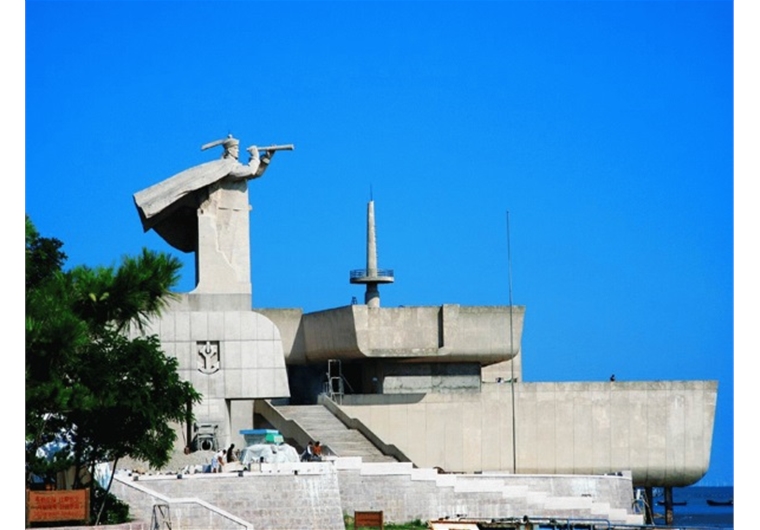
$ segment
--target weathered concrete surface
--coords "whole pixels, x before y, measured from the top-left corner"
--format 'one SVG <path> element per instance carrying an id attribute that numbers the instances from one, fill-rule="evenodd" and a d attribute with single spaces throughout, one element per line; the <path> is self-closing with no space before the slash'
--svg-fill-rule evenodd
<path id="1" fill-rule="evenodd" d="M 523 316 L 512 315 L 517 337 L 512 345 L 508 333 L 497 333 L 498 326 L 510 322 L 509 308 L 462 308 L 458 306 L 407 308 L 374 308 L 358 305 L 303 315 L 300 310 L 219 311 L 198 309 L 219 303 L 219 298 L 191 296 L 184 296 L 156 325 L 166 353 L 179 357 L 181 376 L 193 383 L 206 398 L 196 412 L 197 421 L 220 423 L 220 444 L 243 442 L 236 437 L 240 428 L 252 428 L 253 399 L 290 396 L 285 364 L 319 363 L 328 358 L 371 360 L 369 376 L 379 376 L 381 394 L 344 396 L 343 410 L 367 427 L 384 442 L 396 447 L 418 465 L 462 472 L 512 471 L 515 458 L 518 473 L 559 474 L 595 474 L 631 470 L 636 486 L 685 486 L 697 482 L 708 470 L 718 384 L 711 381 L 611 382 L 577 383 L 515 383 L 516 446 L 513 454 L 512 415 L 512 386 L 484 376 L 478 381 L 474 367 L 487 360 L 506 359 L 495 364 L 506 377 L 512 352 L 519 352 Z M 210 374 L 198 371 L 198 343 L 220 337 L 222 371 Z M 521 379 L 519 362 L 513 375 Z"/>
<path id="2" fill-rule="evenodd" d="M 241 477 L 236 473 L 185 475 L 181 480 L 174 477 L 142 477 L 136 482 L 117 476 L 112 487 L 116 496 L 127 501 L 135 518 L 142 520 L 150 520 L 153 504 L 159 502 L 169 504 L 174 528 L 189 530 L 221 530 L 246 528 L 242 523 L 246 522 L 256 529 L 279 530 L 344 530 L 337 474 L 333 468 L 326 466 L 319 472 L 310 472 L 305 468 L 297 475 L 290 469 L 277 469 L 272 465 L 264 465 L 271 472 L 259 473 L 246 473 Z"/>
<path id="3" fill-rule="evenodd" d="M 303 314 L 303 310 L 299 308 L 283 309 L 257 308 L 256 311 L 274 322 L 279 330 L 286 364 L 303 364 L 306 362 L 305 349 L 302 320 Z"/>
<path id="4" fill-rule="evenodd" d="M 485 365 L 507 361 L 518 353 L 521 341 L 525 310 L 524 306 L 514 306 L 510 317 L 510 306 L 465 306 L 455 305 L 403 307 L 385 308 L 357 304 L 316 312 L 303 314 L 296 310 L 259 309 L 279 326 L 283 338 L 284 352 L 288 363 L 321 362 L 337 358 L 345 360 L 370 358 L 427 360 L 433 362 L 475 362 Z M 510 337 L 510 319 L 514 326 L 514 336 Z"/>
<path id="5" fill-rule="evenodd" d="M 657 382 L 572 383 L 517 383 L 514 388 L 515 400 L 516 450 L 513 454 L 511 388 L 509 384 L 484 384 L 481 393 L 421 394 L 417 396 L 346 395 L 340 408 L 349 416 L 357 418 L 386 443 L 395 445 L 419 467 L 439 466 L 448 471 L 466 472 L 489 471 L 512 471 L 514 459 L 520 474 L 601 474 L 630 470 L 635 486 L 688 486 L 703 477 L 709 466 L 717 392 L 717 381 L 663 381 Z"/>
<path id="6" fill-rule="evenodd" d="M 619 476 L 544 476 L 468 474 L 439 474 L 430 468 L 413 468 L 411 463 L 379 464 L 356 462 L 349 459 L 335 461 L 340 471 L 339 475 L 342 507 L 346 514 L 356 510 L 383 510 L 385 518 L 390 522 L 404 522 L 418 519 L 427 520 L 462 514 L 477 518 L 521 517 L 525 515 L 533 517 L 568 517 L 608 519 L 620 523 L 641 523 L 641 517 L 631 511 L 633 491 L 630 477 Z"/>
<path id="7" fill-rule="evenodd" d="M 250 243 L 249 226 L 250 206 L 248 200 L 248 183 L 244 180 L 225 179 L 209 186 L 197 210 L 198 242 L 196 254 L 196 264 L 197 284 L 193 292 L 218 294 L 231 293 L 252 293 L 250 262 Z"/>
<path id="8" fill-rule="evenodd" d="M 239 141 L 230 135 L 226 138 L 205 144 L 201 150 L 223 145 L 224 151 L 221 159 L 194 166 L 134 194 L 134 199 L 144 230 L 154 229 L 167 243 L 184 252 L 196 252 L 196 287 L 193 292 L 203 294 L 251 294 L 249 218 L 248 181 L 262 176 L 276 150 L 293 149 L 293 145 L 269 146 L 261 159 L 256 145 L 248 147 L 249 161 L 244 165 L 239 162 Z"/>
<path id="9" fill-rule="evenodd" d="M 139 520 L 150 520 L 153 503 L 164 503 L 170 505 L 173 526 L 188 529 L 210 529 L 245 528 L 245 522 L 257 529 L 278 530 L 308 529 L 344 530 L 343 515 L 365 510 L 382 510 L 387 523 L 402 523 L 417 519 L 427 520 L 464 513 L 471 517 L 565 517 L 596 518 L 626 524 L 642 524 L 642 516 L 632 512 L 633 493 L 630 476 L 565 476 L 477 475 L 440 474 L 433 469 L 414 468 L 411 463 L 367 463 L 358 458 L 341 458 L 321 463 L 265 464 L 260 472 L 184 475 L 180 480 L 175 476 L 140 476 L 138 482 L 125 475 L 117 475 L 112 489 L 118 498 L 129 502 L 133 515 Z"/>
<path id="10" fill-rule="evenodd" d="M 182 379 L 190 382 L 203 396 L 203 402 L 194 408 L 196 423 L 219 425 L 219 443 L 226 446 L 231 441 L 240 445 L 243 441 L 238 431 L 252 426 L 254 400 L 261 398 L 281 398 L 290 396 L 288 379 L 279 331 L 273 322 L 259 313 L 250 310 L 231 310 L 203 309 L 221 302 L 221 298 L 193 295 L 182 295 L 158 318 L 151 321 L 145 329 L 145 334 L 157 334 L 165 354 L 178 359 L 178 373 Z"/>

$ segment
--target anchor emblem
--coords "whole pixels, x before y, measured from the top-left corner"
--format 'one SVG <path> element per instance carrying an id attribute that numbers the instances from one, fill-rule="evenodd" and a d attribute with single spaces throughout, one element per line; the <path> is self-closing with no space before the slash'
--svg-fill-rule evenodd
<path id="1" fill-rule="evenodd" d="M 212 374 L 220 370 L 220 366 L 219 341 L 206 341 L 197 343 L 198 351 L 198 369 L 201 373 L 208 374 Z"/>

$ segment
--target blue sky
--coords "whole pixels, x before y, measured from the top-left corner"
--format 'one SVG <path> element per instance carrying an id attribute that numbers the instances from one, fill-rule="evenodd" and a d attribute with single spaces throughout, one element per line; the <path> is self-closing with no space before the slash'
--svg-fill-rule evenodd
<path id="1" fill-rule="evenodd" d="M 381 288 L 382 305 L 500 305 L 509 303 L 506 215 L 509 211 L 513 301 L 527 307 L 523 345 L 525 381 L 604 381 L 614 372 L 619 380 L 719 380 L 719 391 L 711 466 L 703 484 L 733 484 L 734 304 L 734 7 L 731 1 L 634 1 L 372 2 L 26 2 L 25 209 L 44 236 L 62 239 L 69 265 L 111 265 L 145 247 L 175 254 L 185 263 L 179 292 L 193 289 L 193 257 L 174 250 L 152 232 L 143 233 L 131 195 L 188 167 L 219 157 L 220 152 L 201 151 L 201 145 L 231 133 L 244 144 L 294 143 L 296 150 L 277 154 L 265 176 L 250 185 L 253 307 L 299 307 L 311 311 L 345 305 L 364 296 L 362 287 L 349 284 L 349 270 L 365 266 L 366 202 L 374 197 L 381 267 L 395 269 L 396 283 Z"/>

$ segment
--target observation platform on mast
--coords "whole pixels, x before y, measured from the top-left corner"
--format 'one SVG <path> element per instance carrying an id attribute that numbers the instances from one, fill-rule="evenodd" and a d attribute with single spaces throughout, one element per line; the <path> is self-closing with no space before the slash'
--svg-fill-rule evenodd
<path id="1" fill-rule="evenodd" d="M 394 283 L 394 271 L 391 269 L 382 269 L 378 270 L 366 269 L 357 269 L 350 271 L 350 283 L 355 284 L 382 283 Z"/>

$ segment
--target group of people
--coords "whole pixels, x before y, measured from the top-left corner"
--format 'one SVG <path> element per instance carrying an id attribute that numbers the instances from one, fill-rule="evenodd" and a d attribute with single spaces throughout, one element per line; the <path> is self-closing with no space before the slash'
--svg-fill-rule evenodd
<path id="1" fill-rule="evenodd" d="M 225 464 L 231 463 L 240 460 L 235 449 L 235 444 L 231 444 L 228 449 L 222 449 L 215 453 L 212 458 L 210 468 L 210 472 L 215 473 L 222 473 Z M 320 441 L 309 441 L 306 448 L 300 456 L 300 462 L 317 462 L 322 461 L 322 453 L 323 447 Z"/>
<path id="2" fill-rule="evenodd" d="M 302 462 L 321 461 L 322 459 L 322 447 L 320 441 L 313 442 L 309 441 L 306 448 L 302 454 L 301 453 L 300 459 Z"/>
<path id="3" fill-rule="evenodd" d="M 216 453 L 214 455 L 211 462 L 211 472 L 214 473 L 222 472 L 223 466 L 227 463 L 231 463 L 237 461 L 238 458 L 235 449 L 235 445 L 233 442 L 228 449 L 222 449 Z"/>

